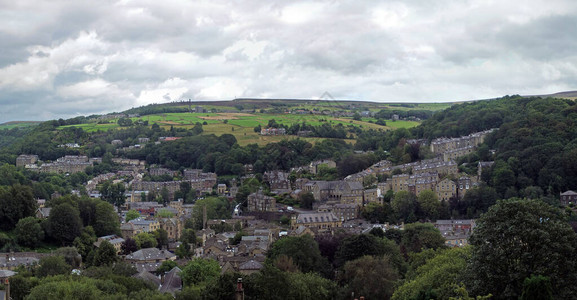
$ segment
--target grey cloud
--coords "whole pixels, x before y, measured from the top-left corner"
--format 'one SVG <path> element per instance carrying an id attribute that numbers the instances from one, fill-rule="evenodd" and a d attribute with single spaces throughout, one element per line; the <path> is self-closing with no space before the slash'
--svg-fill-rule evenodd
<path id="1" fill-rule="evenodd" d="M 577 15 L 559 15 L 540 18 L 533 22 L 521 25 L 514 25 L 504 30 L 497 36 L 497 40 L 506 48 L 528 57 L 540 60 L 563 59 L 569 57 L 575 58 L 576 54 L 577 44 Z"/>
<path id="2" fill-rule="evenodd" d="M 559 89 L 574 89 L 577 82 L 577 55 L 574 55 L 577 8 L 573 1 L 528 0 L 521 3 L 491 2 L 480 0 L 458 1 L 296 1 L 276 2 L 215 0 L 206 2 L 150 1 L 98 1 L 90 4 L 62 1 L 39 2 L 22 0 L 16 5 L 7 3 L 4 9 L 11 13 L 0 22 L 0 122 L 11 120 L 39 120 L 122 110 L 137 105 L 163 102 L 177 98 L 209 100 L 215 97 L 257 97 L 314 98 L 328 91 L 337 98 L 384 101 L 444 101 L 497 97 L 505 94 L 555 92 Z M 30 53 L 40 45 L 39 52 Z"/>

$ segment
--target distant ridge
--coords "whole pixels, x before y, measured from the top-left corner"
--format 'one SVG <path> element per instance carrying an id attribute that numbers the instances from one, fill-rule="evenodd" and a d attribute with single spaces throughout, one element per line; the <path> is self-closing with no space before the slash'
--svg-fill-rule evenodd
<path id="1" fill-rule="evenodd" d="M 528 95 L 524 97 L 529 97 L 533 96 L 538 97 L 545 97 L 564 98 L 573 100 L 577 99 L 577 91 L 566 91 L 562 92 L 559 92 L 551 94 L 537 95 Z"/>
<path id="2" fill-rule="evenodd" d="M 313 99 L 309 98 L 305 99 L 295 98 L 265 98 L 247 97 L 245 98 L 236 98 L 232 100 L 233 102 L 252 101 L 264 101 L 277 102 L 282 101 L 291 102 L 326 102 L 359 103 L 368 103 L 391 104 L 413 104 L 436 103 L 457 103 L 457 101 L 413 101 L 409 102 L 389 101 L 362 100 L 342 99 Z M 475 101 L 473 100 L 466 100 L 469 101 Z"/>
<path id="3" fill-rule="evenodd" d="M 42 121 L 10 121 L 8 122 L 0 123 L 0 126 L 7 125 L 34 125 L 42 123 Z"/>

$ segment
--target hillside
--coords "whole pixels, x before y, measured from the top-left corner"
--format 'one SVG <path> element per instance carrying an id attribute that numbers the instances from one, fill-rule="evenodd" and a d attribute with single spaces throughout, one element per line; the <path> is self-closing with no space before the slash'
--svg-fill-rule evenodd
<path id="1" fill-rule="evenodd" d="M 173 251 L 179 260 L 160 267 L 167 272 L 179 263 L 184 275 L 203 263 L 212 265 L 213 279 L 201 290 L 204 295 L 226 295 L 240 276 L 249 288 L 246 295 L 263 295 L 279 288 L 278 282 L 294 282 L 295 300 L 303 296 L 302 290 L 348 291 L 351 285 L 333 276 L 337 271 L 356 279 L 369 269 L 378 271 L 359 282 L 359 287 L 383 285 L 378 279 L 391 275 L 387 292 L 395 299 L 411 299 L 435 289 L 435 293 L 454 296 L 456 283 L 474 295 L 497 294 L 493 287 L 506 280 L 485 278 L 489 272 L 502 265 L 525 268 L 517 274 L 507 271 L 497 274 L 520 283 L 534 273 L 525 267 L 529 263 L 547 267 L 543 274 L 554 279 L 561 294 L 574 293 L 563 280 L 573 280 L 577 263 L 558 275 L 557 270 L 566 265 L 577 247 L 577 236 L 566 221 L 577 221 L 572 204 L 560 211 L 558 193 L 577 186 L 577 103 L 567 99 L 509 96 L 498 99 L 457 104 L 442 111 L 425 113 L 425 121 L 387 120 L 393 111 L 385 109 L 364 116 L 356 110 L 300 109 L 278 112 L 273 104 L 262 111 L 159 112 L 142 115 L 114 114 L 44 122 L 39 125 L 1 130 L 10 142 L 0 148 L 0 220 L 0 240 L 4 251 L 34 250 L 63 256 L 51 256 L 14 278 L 33 287 L 30 292 L 14 289 L 19 298 L 37 294 L 53 282 L 62 287 L 80 280 L 91 281 L 90 291 L 117 281 L 118 298 L 125 298 L 129 288 L 142 291 L 144 300 L 160 293 L 128 277 L 138 271 L 121 265 L 133 252 L 179 240 L 183 243 Z M 245 234 L 260 244 L 256 227 L 242 227 L 230 216 L 234 208 L 243 211 L 242 215 L 260 219 L 258 233 L 270 230 L 265 239 L 275 236 L 259 262 L 261 270 L 249 275 L 221 274 L 222 260 L 231 256 L 225 251 L 212 253 L 213 243 L 203 246 L 204 259 L 190 260 L 203 224 L 203 210 L 193 208 L 204 207 L 210 229 L 231 234 L 221 242 L 240 254 L 234 258 L 252 259 Z M 465 156 L 457 156 L 455 163 L 440 153 L 429 148 L 436 137 L 459 137 L 492 128 Z M 159 222 L 161 228 L 129 236 L 120 227 L 129 217 L 137 222 Z M 108 241 L 95 248 L 95 240 L 121 232 L 126 235 L 122 257 Z M 295 229 L 291 221 L 306 216 L 321 214 L 319 224 Z M 35 218 L 37 199 L 44 199 L 52 214 L 45 220 Z M 66 254 L 83 261 L 82 274 L 71 276 Z M 317 212 L 314 207 L 349 207 L 340 220 L 333 212 Z M 396 118 L 415 118 L 426 110 L 395 110 Z M 62 276 L 45 278 L 52 270 L 50 259 L 58 260 Z M 452 184 L 457 192 L 440 199 L 438 189 Z M 484 170 L 478 179 L 477 164 L 481 161 L 494 161 L 493 167 Z M 192 298 L 190 282 L 177 297 Z M 300 229 L 319 231 L 318 236 L 298 236 Z M 307 192 L 296 184 L 316 187 L 322 192 Z M 403 178 L 415 180 L 397 185 L 396 191 L 392 182 Z M 296 137 L 303 130 L 319 137 Z M 279 228 L 290 236 L 276 239 Z M 418 192 L 416 185 L 436 184 Z M 176 234 L 179 221 L 185 229 Z M 552 248 L 542 240 L 556 241 Z M 155 110 L 179 107 L 155 106 Z M 285 132 L 273 137 L 266 132 Z M 62 245 L 78 247 L 55 250 Z M 550 257 L 559 257 L 552 267 Z M 186 205 L 193 210 L 174 209 Z M 372 298 L 384 295 L 379 290 Z M 343 223 L 346 212 L 349 223 Z"/>
<path id="2" fill-rule="evenodd" d="M 496 187 L 502 197 L 525 196 L 531 191 L 536 191 L 539 195 L 548 194 L 556 197 L 560 192 L 577 188 L 577 102 L 571 100 L 550 98 L 510 96 L 490 101 L 473 102 L 457 105 L 437 114 L 411 131 L 418 138 L 454 137 L 492 128 L 500 128 L 486 140 L 486 147 L 480 147 L 476 153 L 467 159 L 471 163 L 479 160 L 496 160 L 492 174 L 488 175 L 488 183 Z M 493 150 L 496 155 L 491 155 L 489 150 Z"/>
<path id="3" fill-rule="evenodd" d="M 132 123 L 156 124 L 165 129 L 176 128 L 190 129 L 201 123 L 203 127 L 203 134 L 214 134 L 218 136 L 226 133 L 234 135 L 240 145 L 257 144 L 262 145 L 287 139 L 296 139 L 299 131 L 314 129 L 312 135 L 299 137 L 313 144 L 324 138 L 347 138 L 349 143 L 355 143 L 355 138 L 359 132 L 369 130 L 386 131 L 401 128 L 411 128 L 417 126 L 421 120 L 432 116 L 434 112 L 450 107 L 449 103 L 424 104 L 412 103 L 386 103 L 347 101 L 314 101 L 282 99 L 237 99 L 230 101 L 194 102 L 179 102 L 163 104 L 154 104 L 128 110 L 124 112 L 95 117 L 66 123 L 60 128 L 81 128 L 88 133 L 121 128 L 117 121 L 124 116 L 129 116 Z M 267 128 L 272 120 L 289 131 L 286 135 L 278 136 L 260 135 L 260 128 Z M 339 134 L 318 133 L 316 129 L 321 128 L 343 128 Z"/>

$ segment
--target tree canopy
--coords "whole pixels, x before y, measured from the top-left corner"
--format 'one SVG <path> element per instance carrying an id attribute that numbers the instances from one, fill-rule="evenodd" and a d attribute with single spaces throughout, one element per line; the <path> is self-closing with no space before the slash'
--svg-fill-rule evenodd
<path id="1" fill-rule="evenodd" d="M 74 240 L 77 237 L 81 234 L 82 226 L 82 222 L 77 208 L 67 203 L 63 203 L 52 208 L 48 221 L 48 225 L 50 236 L 58 241 L 63 245 L 71 244 Z"/>
<path id="2" fill-rule="evenodd" d="M 550 277 L 555 298 L 567 299 L 577 297 L 577 288 L 572 284 L 577 278 L 577 262 L 573 256 L 577 248 L 577 236 L 565 220 L 559 210 L 538 199 L 532 200 L 513 199 L 501 200 L 477 221 L 477 225 L 469 243 L 473 245 L 471 261 L 468 267 L 469 277 L 465 285 L 475 294 L 492 294 L 498 299 L 509 299 L 521 296 L 524 280 L 534 275 L 540 275 Z"/>
<path id="3" fill-rule="evenodd" d="M 273 262 L 282 255 L 292 258 L 293 263 L 298 266 L 299 270 L 304 273 L 315 272 L 326 276 L 330 276 L 330 266 L 326 258 L 321 255 L 317 242 L 309 235 L 305 235 L 300 237 L 286 237 L 275 242 L 271 247 L 267 253 L 267 259 L 269 262 Z"/>

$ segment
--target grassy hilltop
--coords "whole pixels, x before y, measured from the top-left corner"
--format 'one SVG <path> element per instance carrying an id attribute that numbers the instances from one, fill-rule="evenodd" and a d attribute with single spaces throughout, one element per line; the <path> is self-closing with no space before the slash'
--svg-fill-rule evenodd
<path id="1" fill-rule="evenodd" d="M 214 134 L 218 136 L 226 133 L 234 135 L 241 146 L 254 143 L 262 145 L 297 136 L 261 136 L 254 128 L 259 126 L 265 128 L 270 120 L 274 119 L 276 123 L 288 126 L 305 123 L 309 125 L 318 126 L 325 124 L 335 126 L 339 124 L 357 127 L 362 130 L 372 129 L 379 130 L 392 130 L 400 128 L 411 128 L 420 124 L 420 120 L 400 120 L 382 119 L 386 126 L 376 124 L 378 119 L 372 116 L 364 116 L 353 118 L 350 114 L 368 111 L 372 114 L 388 110 L 399 113 L 413 111 L 429 112 L 430 113 L 446 109 L 452 105 L 451 103 L 429 103 L 425 104 L 405 103 L 385 103 L 350 101 L 294 100 L 282 100 L 268 99 L 264 100 L 250 99 L 238 99 L 231 101 L 201 102 L 181 102 L 150 105 L 144 107 L 129 109 L 125 114 L 138 114 L 139 116 L 130 118 L 132 122 L 147 122 L 149 126 L 156 124 L 167 129 L 171 127 L 191 128 L 198 123 L 203 124 L 204 134 Z M 118 118 L 103 121 L 95 119 L 82 124 L 64 126 L 61 128 L 72 127 L 78 127 L 88 132 L 106 131 L 119 128 Z M 197 113 L 193 110 L 200 105 L 207 113 Z M 320 138 L 302 138 L 313 143 Z"/>

